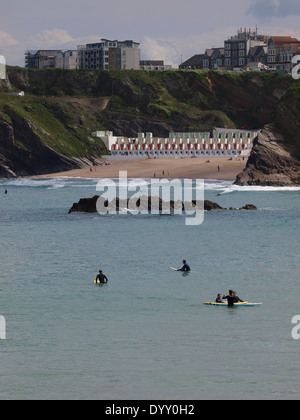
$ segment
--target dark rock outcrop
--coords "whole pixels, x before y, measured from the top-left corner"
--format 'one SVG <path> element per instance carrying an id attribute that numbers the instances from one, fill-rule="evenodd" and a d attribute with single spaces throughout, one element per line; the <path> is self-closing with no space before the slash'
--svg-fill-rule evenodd
<path id="1" fill-rule="evenodd" d="M 72 207 L 69 211 L 69 214 L 74 213 L 97 213 L 97 204 L 101 206 L 104 209 L 109 207 L 118 212 L 123 208 L 129 208 L 129 198 L 123 202 L 118 198 L 115 199 L 110 202 L 97 195 L 91 198 L 86 198 L 80 199 L 78 203 L 74 203 Z M 152 210 L 159 210 L 161 213 L 165 210 L 176 211 L 174 210 L 188 211 L 197 210 L 197 204 L 194 200 L 192 203 L 183 203 L 180 201 L 175 202 L 171 200 L 169 204 L 154 196 L 153 203 L 151 197 L 144 196 L 137 200 L 136 205 L 139 210 L 149 212 Z M 204 209 L 205 211 L 222 210 L 228 210 L 209 200 L 205 200 L 203 204 L 199 210 Z M 238 209 L 230 208 L 229 210 L 256 210 L 257 208 L 251 204 L 247 204 L 243 207 Z"/>
<path id="2" fill-rule="evenodd" d="M 289 186 L 300 185 L 300 153 L 296 144 L 288 144 L 281 135 L 266 129 L 261 132 L 255 140 L 252 152 L 249 158 L 245 169 L 242 173 L 238 175 L 235 184 L 243 186 L 247 185 L 256 186 L 254 185 L 265 186 Z"/>

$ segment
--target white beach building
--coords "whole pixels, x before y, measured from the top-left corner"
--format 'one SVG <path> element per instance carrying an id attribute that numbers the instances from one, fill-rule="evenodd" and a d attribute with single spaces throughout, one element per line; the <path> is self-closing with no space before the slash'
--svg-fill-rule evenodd
<path id="1" fill-rule="evenodd" d="M 161 157 L 166 158 L 197 157 L 230 157 L 237 156 L 248 157 L 253 146 L 253 141 L 258 134 L 258 130 L 243 130 L 221 129 L 216 128 L 212 133 L 208 132 L 176 132 L 170 133 L 168 138 L 154 137 L 152 133 L 139 133 L 137 137 L 133 138 L 114 136 L 112 132 L 99 131 L 91 134 L 101 139 L 111 154 L 110 160 L 157 158 Z"/>

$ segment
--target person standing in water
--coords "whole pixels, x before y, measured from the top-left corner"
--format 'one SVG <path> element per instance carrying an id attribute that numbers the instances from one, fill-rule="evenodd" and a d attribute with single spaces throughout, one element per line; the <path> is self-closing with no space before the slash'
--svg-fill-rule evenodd
<path id="1" fill-rule="evenodd" d="M 229 295 L 225 296 L 224 294 L 223 299 L 227 299 L 228 305 L 228 307 L 233 307 L 235 303 L 242 302 L 244 302 L 237 296 L 237 292 L 233 291 L 234 290 L 229 290 Z"/>
<path id="2" fill-rule="evenodd" d="M 187 264 L 186 260 L 183 260 L 183 267 L 177 271 L 186 272 L 190 272 L 191 270 L 190 266 Z"/>
<path id="3" fill-rule="evenodd" d="M 96 278 L 96 283 L 105 284 L 109 283 L 108 282 L 108 280 L 106 276 L 104 275 L 102 270 L 100 270 L 99 273 Z"/>
<path id="4" fill-rule="evenodd" d="M 234 294 L 233 290 L 229 290 L 229 294 L 226 296 L 227 295 L 223 295 L 223 299 L 226 299 L 228 303 L 228 307 L 233 307 L 235 302 Z"/>

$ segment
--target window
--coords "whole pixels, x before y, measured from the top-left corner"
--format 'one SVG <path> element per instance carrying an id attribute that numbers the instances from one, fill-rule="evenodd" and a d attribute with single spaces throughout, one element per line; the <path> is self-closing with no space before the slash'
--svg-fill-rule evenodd
<path id="1" fill-rule="evenodd" d="M 239 53 L 239 57 L 244 57 L 245 55 L 245 51 L 244 50 L 240 50 Z"/>
<path id="2" fill-rule="evenodd" d="M 245 49 L 245 44 L 243 43 L 239 43 L 239 47 L 240 51 L 241 49 Z"/>
<path id="3" fill-rule="evenodd" d="M 244 66 L 245 64 L 245 59 L 244 58 L 240 58 L 239 60 L 239 64 L 240 66 Z"/>
<path id="4" fill-rule="evenodd" d="M 231 66 L 231 60 L 227 58 L 225 60 L 225 66 Z"/>
<path id="5" fill-rule="evenodd" d="M 227 50 L 231 50 L 231 45 L 232 44 L 228 43 L 226 44 L 225 45 L 225 49 Z"/>
<path id="6" fill-rule="evenodd" d="M 225 53 L 225 57 L 231 57 L 231 51 L 226 51 Z"/>

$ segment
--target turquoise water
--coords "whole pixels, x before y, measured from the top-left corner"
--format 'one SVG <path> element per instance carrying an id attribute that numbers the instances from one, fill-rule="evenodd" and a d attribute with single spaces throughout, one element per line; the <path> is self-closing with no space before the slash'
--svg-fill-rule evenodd
<path id="1" fill-rule="evenodd" d="M 256 204 L 258 211 L 234 211 L 206 212 L 202 226 L 187 227 L 184 216 L 100 216 L 96 214 L 68 214 L 69 208 L 82 197 L 90 197 L 96 194 L 96 180 L 34 180 L 0 181 L 1 266 L 0 283 L 0 315 L 5 316 L 7 340 L 0 340 L 0 399 L 299 399 L 299 367 L 300 341 L 292 339 L 292 316 L 300 314 L 299 295 L 300 251 L 299 246 L 300 224 L 300 189 L 238 188 L 228 182 L 210 181 L 206 183 L 205 198 L 215 201 L 224 207 L 241 207 L 248 203 Z M 230 287 L 237 290 L 241 299 L 264 303 L 260 308 L 218 308 L 205 306 L 201 302 L 214 300 L 217 293 L 226 293 Z M 170 266 L 180 267 L 183 258 L 188 259 L 193 271 L 187 275 L 171 271 Z M 100 267 L 109 278 L 108 286 L 98 287 L 92 283 Z"/>

